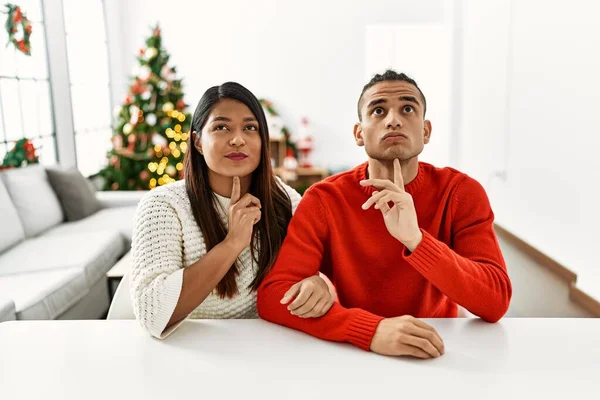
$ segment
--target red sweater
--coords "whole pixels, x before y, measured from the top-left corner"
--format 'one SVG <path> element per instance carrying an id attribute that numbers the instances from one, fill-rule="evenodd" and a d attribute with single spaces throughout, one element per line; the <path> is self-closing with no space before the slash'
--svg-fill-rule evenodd
<path id="1" fill-rule="evenodd" d="M 257 305 L 260 318 L 302 331 L 323 339 L 351 343 L 368 351 L 379 321 L 384 318 L 408 315 L 424 318 L 457 317 L 457 303 L 487 321 L 496 322 L 507 312 L 512 292 L 511 285 L 493 227 L 494 216 L 484 189 L 477 181 L 451 168 L 440 169 L 421 161 L 417 177 L 404 188 L 413 198 L 423 239 L 412 254 L 387 231 L 380 211 L 373 208 L 364 211 L 361 206 L 371 195 L 374 188 L 360 186 L 359 181 L 366 179 L 367 163 L 313 185 L 304 195 L 292 219 L 277 261 L 259 289 Z M 286 291 L 294 284 L 319 271 L 328 276 L 336 288 L 339 299 L 324 317 L 305 319 L 292 315 L 280 301 Z"/>

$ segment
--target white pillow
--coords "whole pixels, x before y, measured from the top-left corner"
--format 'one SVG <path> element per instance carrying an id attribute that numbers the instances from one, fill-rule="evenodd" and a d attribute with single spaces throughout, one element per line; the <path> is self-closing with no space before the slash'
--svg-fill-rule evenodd
<path id="1" fill-rule="evenodd" d="M 2 180 L 0 180 L 0 215 L 2 219 L 2 229 L 0 229 L 0 253 L 24 239 L 25 237 L 24 229 L 16 209 Z"/>
<path id="2" fill-rule="evenodd" d="M 22 223 L 26 237 L 30 237 L 35 236 L 61 223 L 64 219 L 63 212 L 59 201 L 48 180 L 45 169 L 42 165 L 34 165 L 21 168 L 15 168 L 4 171 L 1 175 Z"/>

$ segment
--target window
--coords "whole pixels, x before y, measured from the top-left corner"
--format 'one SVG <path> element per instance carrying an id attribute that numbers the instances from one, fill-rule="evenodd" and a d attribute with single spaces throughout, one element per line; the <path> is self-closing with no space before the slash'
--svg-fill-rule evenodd
<path id="1" fill-rule="evenodd" d="M 52 105 L 47 63 L 47 52 L 45 44 L 45 32 L 40 0 L 20 0 L 19 5 L 32 23 L 31 47 L 32 55 L 27 56 L 17 51 L 12 44 L 6 47 L 8 36 L 4 26 L 0 26 L 0 164 L 5 154 L 11 148 L 16 140 L 25 137 L 32 139 L 40 157 L 40 162 L 47 165 L 55 164 L 57 160 L 56 153 L 56 138 L 52 113 Z M 6 14 L 0 14 L 4 18 Z"/>
<path id="2" fill-rule="evenodd" d="M 104 20 L 104 13 L 102 0 L 63 0 L 63 8 L 65 24 L 72 108 L 75 137 L 77 162 L 78 168 L 85 177 L 95 174 L 107 164 L 107 153 L 111 147 L 111 114 L 109 76 L 108 50 Z"/>

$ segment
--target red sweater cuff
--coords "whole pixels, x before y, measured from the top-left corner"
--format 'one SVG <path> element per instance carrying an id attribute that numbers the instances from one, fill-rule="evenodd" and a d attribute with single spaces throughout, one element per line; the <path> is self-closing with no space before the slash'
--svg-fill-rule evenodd
<path id="1" fill-rule="evenodd" d="M 426 231 L 422 229 L 423 238 L 421 242 L 411 254 L 407 248 L 404 252 L 404 257 L 416 270 L 425 275 L 427 275 L 430 269 L 437 265 L 444 255 L 444 244 L 439 241 Z"/>
<path id="2" fill-rule="evenodd" d="M 348 342 L 366 351 L 369 351 L 373 337 L 376 331 L 378 324 L 385 318 L 370 313 L 361 309 L 352 309 L 355 313 L 352 318 L 348 326 L 347 339 Z"/>

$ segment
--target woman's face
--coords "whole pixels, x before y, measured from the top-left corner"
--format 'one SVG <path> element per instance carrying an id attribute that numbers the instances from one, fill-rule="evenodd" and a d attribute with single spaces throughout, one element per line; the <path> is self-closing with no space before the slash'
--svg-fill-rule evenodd
<path id="1" fill-rule="evenodd" d="M 208 166 L 212 173 L 225 177 L 245 177 L 250 175 L 258 166 L 261 160 L 261 136 L 257 119 L 248 107 L 241 102 L 231 99 L 221 99 L 213 108 L 210 113 L 200 135 L 195 135 L 194 142 L 196 149 L 203 155 Z"/>

